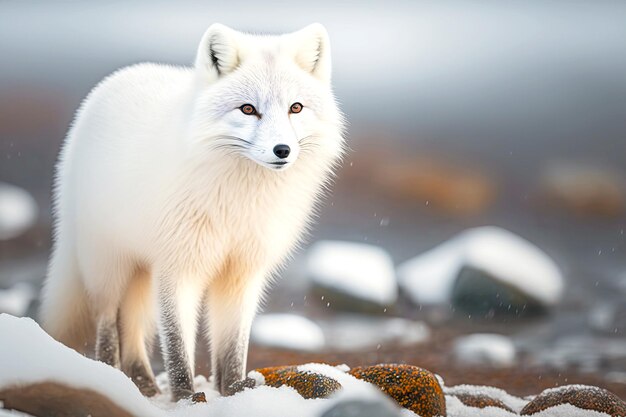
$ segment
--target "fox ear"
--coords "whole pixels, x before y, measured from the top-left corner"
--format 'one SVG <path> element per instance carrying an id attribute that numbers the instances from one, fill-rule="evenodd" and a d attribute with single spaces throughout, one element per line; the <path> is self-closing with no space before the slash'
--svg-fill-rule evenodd
<path id="1" fill-rule="evenodd" d="M 240 63 L 238 42 L 239 38 L 239 33 L 221 24 L 212 24 L 204 34 L 199 45 L 195 63 L 197 69 L 208 72 L 209 77 L 214 80 L 231 72 L 238 67 Z"/>
<path id="2" fill-rule="evenodd" d="M 294 54 L 294 58 L 296 62 L 301 68 L 322 81 L 326 82 L 330 82 L 331 74 L 331 61 L 330 44 L 328 34 L 324 26 L 318 23 L 314 23 L 298 31 L 288 35 L 290 44 Z"/>

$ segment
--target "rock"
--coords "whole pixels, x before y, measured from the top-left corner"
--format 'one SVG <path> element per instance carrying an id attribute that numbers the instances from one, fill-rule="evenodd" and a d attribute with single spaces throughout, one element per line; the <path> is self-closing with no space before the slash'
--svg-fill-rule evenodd
<path id="1" fill-rule="evenodd" d="M 432 157 L 407 160 L 400 160 L 394 155 L 394 163 L 381 166 L 373 176 L 370 169 L 366 174 L 370 180 L 374 179 L 376 185 L 389 195 L 393 197 L 427 203 L 431 209 L 445 214 L 459 216 L 470 216 L 482 213 L 491 206 L 497 194 L 497 185 L 493 178 L 472 167 L 464 167 L 459 164 L 445 161 L 438 161 Z"/>
<path id="2" fill-rule="evenodd" d="M 352 368 L 349 373 L 355 377 L 377 385 L 380 389 L 396 401 L 399 405 L 412 411 L 422 417 L 445 416 L 446 412 L 445 396 L 435 375 L 428 371 L 415 366 L 399 364 L 381 364 L 373 366 Z"/>
<path id="3" fill-rule="evenodd" d="M 471 407 L 478 408 L 495 407 L 503 409 L 512 413 L 514 413 L 514 411 L 500 400 L 483 394 L 460 393 L 455 395 L 464 405 Z"/>
<path id="4" fill-rule="evenodd" d="M 457 386 L 444 387 L 444 392 L 447 397 L 453 397 L 466 407 L 476 407 L 480 408 L 492 406 L 507 410 L 512 410 L 516 415 L 529 401 L 515 396 L 514 396 L 503 390 L 498 388 L 483 385 L 479 386 L 475 385 L 455 385 Z M 501 415 L 495 412 L 488 415 Z M 450 409 L 448 409 L 449 414 L 454 412 Z M 456 415 L 459 415 L 457 411 Z"/>
<path id="5" fill-rule="evenodd" d="M 607 414 L 613 417 L 626 417 L 626 403 L 614 394 L 604 389 L 596 387 L 580 385 L 569 385 L 545 390 L 526 405 L 520 412 L 521 415 L 530 415 L 561 404 L 570 404 L 580 409 L 591 410 Z"/>
<path id="6" fill-rule="evenodd" d="M 44 382 L 39 383 L 0 388 L 0 400 L 2 404 L 2 408 L 20 411 L 35 416 L 51 416 L 80 417 L 89 415 L 93 417 L 133 417 L 133 414 L 102 394 L 89 389 L 72 387 L 56 382 Z"/>
<path id="7" fill-rule="evenodd" d="M 616 217 L 622 215 L 626 209 L 626 182 L 624 173 L 602 166 L 583 164 L 572 161 L 553 162 L 546 167 L 541 177 L 540 194 L 542 201 L 547 205 L 562 211 L 572 212 L 580 216 L 595 217 Z"/>
<path id="8" fill-rule="evenodd" d="M 18 236 L 28 229 L 36 222 L 38 213 L 38 207 L 33 197 L 26 191 L 18 187 L 5 183 L 0 183 L 0 240 L 7 240 Z"/>
<path id="9" fill-rule="evenodd" d="M 307 259 L 307 276 L 311 279 L 313 294 L 327 307 L 360 312 L 375 312 L 382 313 L 385 308 L 390 309 L 394 305 L 397 298 L 397 285 L 393 261 L 388 253 L 380 247 L 365 244 L 339 241 L 319 241 L 309 249 Z"/>
<path id="10" fill-rule="evenodd" d="M 6 313 L 20 317 L 26 314 L 33 300 L 36 296 L 36 292 L 34 288 L 30 283 L 18 282 L 13 287 L 4 290 L 0 290 L 0 313 Z"/>
<path id="11" fill-rule="evenodd" d="M 335 380 L 326 376 L 311 372 L 301 371 L 295 366 L 280 366 L 278 367 L 272 367 L 257 369 L 255 371 L 263 375 L 265 379 L 265 385 L 277 388 L 284 385 L 294 388 L 304 399 L 318 398 L 326 398 L 341 388 L 341 384 Z"/>
<path id="12" fill-rule="evenodd" d="M 589 315 L 589 322 L 591 326 L 595 330 L 610 334 L 622 334 L 626 333 L 626 304 L 622 303 L 617 303 L 613 304 L 598 304 L 592 309 Z"/>
<path id="13" fill-rule="evenodd" d="M 314 322 L 304 317 L 291 314 L 265 314 L 256 317 L 253 323 L 251 331 L 251 340 L 255 343 L 261 345 L 304 351 L 320 351 L 325 345 L 325 337 L 321 328 Z"/>
<path id="14" fill-rule="evenodd" d="M 508 337 L 496 334 L 474 334 L 463 336 L 456 339 L 453 349 L 453 354 L 457 362 L 467 365 L 480 366 L 503 367 L 510 367 L 514 365 L 516 360 L 516 349 L 514 344 Z"/>
<path id="15" fill-rule="evenodd" d="M 431 331 L 425 323 L 396 317 L 376 317 L 360 314 L 338 314 L 329 319 L 320 321 L 320 325 L 324 331 L 329 350 L 353 351 L 374 348 L 378 345 L 407 346 L 425 342 L 430 339 Z"/>
<path id="16" fill-rule="evenodd" d="M 469 314 L 476 316 L 490 318 L 495 316 L 512 315 L 518 317 L 545 313 L 546 309 L 543 304 L 526 293 L 493 275 L 481 270 L 469 267 L 465 267 L 459 272 L 452 291 L 451 301 L 454 306 Z"/>
<path id="17" fill-rule="evenodd" d="M 524 239 L 506 230 L 495 227 L 481 227 L 466 231 L 433 249 L 400 265 L 398 269 L 399 285 L 414 303 L 421 304 L 446 304 L 451 302 L 456 307 L 472 315 L 482 315 L 489 318 L 496 314 L 514 314 L 519 315 L 542 312 L 559 302 L 563 292 L 564 280 L 558 267 L 552 259 L 540 249 Z"/>
<path id="18" fill-rule="evenodd" d="M 205 393 L 203 392 L 197 392 L 192 395 L 191 400 L 194 403 L 205 403 L 207 402 Z"/>
<path id="19" fill-rule="evenodd" d="M 321 417 L 401 417 L 402 415 L 399 409 L 387 401 L 376 401 L 361 399 L 355 399 L 353 400 L 348 400 L 340 401 L 322 414 Z"/>

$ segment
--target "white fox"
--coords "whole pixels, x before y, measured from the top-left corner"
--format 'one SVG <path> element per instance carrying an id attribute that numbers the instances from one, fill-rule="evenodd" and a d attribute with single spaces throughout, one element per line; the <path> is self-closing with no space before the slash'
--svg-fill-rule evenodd
<path id="1" fill-rule="evenodd" d="M 159 392 L 148 359 L 149 344 L 157 328 L 174 401 L 193 394 L 195 338 L 201 313 L 205 313 L 215 386 L 224 395 L 231 384 L 245 376 L 250 325 L 269 280 L 299 241 L 308 224 L 317 199 L 344 152 L 344 119 L 336 104 L 330 84 L 331 62 L 328 34 L 322 25 L 316 24 L 283 36 L 253 36 L 216 24 L 208 29 L 200 42 L 194 68 L 142 64 L 119 70 L 94 88 L 80 108 L 60 154 L 54 200 L 55 225 L 54 246 L 43 291 L 41 316 L 44 329 L 66 345 L 81 349 L 96 329 L 96 358 L 125 371 L 148 397 Z"/>

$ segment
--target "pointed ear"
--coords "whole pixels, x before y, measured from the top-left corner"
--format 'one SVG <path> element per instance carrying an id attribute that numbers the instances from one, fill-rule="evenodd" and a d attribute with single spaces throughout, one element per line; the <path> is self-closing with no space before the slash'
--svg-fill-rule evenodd
<path id="1" fill-rule="evenodd" d="M 206 71 L 211 80 L 217 80 L 218 78 L 231 72 L 239 66 L 240 62 L 239 51 L 239 33 L 221 24 L 213 24 L 208 29 L 203 36 L 199 45 L 196 58 L 195 65 L 198 70 Z"/>
<path id="2" fill-rule="evenodd" d="M 290 46 L 293 52 L 295 61 L 301 68 L 320 80 L 326 82 L 330 82 L 331 74 L 331 59 L 330 44 L 328 34 L 324 26 L 318 23 L 314 23 L 294 33 L 287 35 Z"/>

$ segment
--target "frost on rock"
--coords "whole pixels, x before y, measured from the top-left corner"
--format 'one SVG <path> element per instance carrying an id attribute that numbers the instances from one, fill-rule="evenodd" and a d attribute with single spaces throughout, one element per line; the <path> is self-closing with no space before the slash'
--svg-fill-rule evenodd
<path id="1" fill-rule="evenodd" d="M 522 238 L 504 229 L 490 226 L 470 229 L 431 250 L 400 265 L 398 269 L 398 277 L 400 286 L 415 303 L 426 304 L 440 304 L 450 301 L 454 287 L 461 272 L 465 269 L 480 271 L 498 282 L 516 289 L 541 304 L 547 306 L 554 305 L 561 299 L 564 283 L 560 270 L 553 260 L 539 248 Z"/>
<path id="2" fill-rule="evenodd" d="M 514 365 L 516 361 L 516 349 L 511 339 L 505 336 L 496 334 L 483 334 L 477 333 L 471 335 L 459 337 L 455 342 L 453 352 L 455 359 L 459 362 L 468 365 L 485 365 L 499 367 L 510 367 Z"/>
<path id="3" fill-rule="evenodd" d="M 397 298 L 397 285 L 393 262 L 389 254 L 383 249 L 376 246 L 358 243 L 335 241 L 319 241 L 309 249 L 307 261 L 307 274 L 315 285 L 357 299 L 383 306 L 393 305 Z"/>
<path id="4" fill-rule="evenodd" d="M 5 183 L 0 182 L 0 240 L 7 240 L 18 236 L 28 229 L 35 223 L 38 213 L 38 207 L 33 197 L 26 191 L 18 187 Z"/>
<path id="5" fill-rule="evenodd" d="M 444 392 L 447 397 L 462 394 L 467 394 L 482 395 L 499 400 L 508 407 L 516 412 L 519 412 L 526 405 L 528 401 L 512 395 L 501 389 L 487 386 L 467 385 L 456 385 L 458 386 L 444 387 Z M 449 407 L 447 411 L 450 411 Z"/>
<path id="6" fill-rule="evenodd" d="M 260 345 L 307 351 L 316 351 L 322 349 L 325 345 L 325 337 L 320 327 L 312 321 L 304 317 L 291 314 L 265 314 L 255 318 L 251 332 L 251 340 L 255 343 Z"/>

